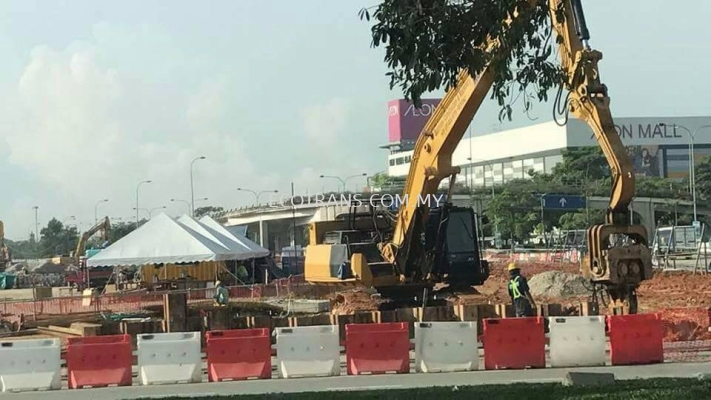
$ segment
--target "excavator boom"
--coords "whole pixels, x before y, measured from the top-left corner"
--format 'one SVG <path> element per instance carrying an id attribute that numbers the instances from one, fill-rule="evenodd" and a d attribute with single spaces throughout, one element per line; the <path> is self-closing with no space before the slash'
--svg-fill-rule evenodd
<path id="1" fill-rule="evenodd" d="M 567 108 L 569 112 L 589 125 L 606 158 L 610 168 L 612 181 L 610 200 L 606 215 L 606 224 L 589 227 L 587 234 L 588 252 L 581 266 L 582 274 L 596 283 L 604 285 L 612 301 L 610 305 L 615 313 L 637 313 L 636 289 L 642 281 L 652 276 L 652 261 L 645 226 L 633 225 L 629 207 L 634 197 L 635 187 L 634 171 L 624 146 L 615 128 L 610 109 L 610 101 L 607 88 L 600 80 L 598 63 L 602 58 L 602 53 L 589 47 L 590 36 L 580 0 L 550 0 L 550 12 L 552 25 L 560 37 L 559 48 L 562 69 L 566 72 L 567 80 L 564 85 L 569 92 Z"/>
<path id="2" fill-rule="evenodd" d="M 404 201 L 398 214 L 392 240 L 383 244 L 381 248 L 384 259 L 396 266 L 402 281 L 411 278 L 413 266 L 420 255 L 411 251 L 412 244 L 427 218 L 428 208 L 421 205 L 436 193 L 443 179 L 450 178 L 450 197 L 460 167 L 452 165 L 452 155 L 494 82 L 495 72 L 493 65 L 489 62 L 475 78 L 466 70 L 461 70 L 456 85 L 447 92 L 425 125 L 415 145 L 402 197 Z M 490 38 L 484 50 L 494 59 L 504 55 L 497 38 Z M 504 23 L 507 28 L 521 18 L 521 10 L 517 9 Z M 533 6 L 537 0 L 529 0 L 528 6 Z"/>
<path id="3" fill-rule="evenodd" d="M 78 242 L 77 241 L 77 246 L 73 256 L 78 264 L 81 257 L 84 253 L 86 249 L 86 244 L 91 237 L 96 233 L 100 231 L 102 232 L 102 241 L 108 241 L 111 227 L 110 221 L 108 217 L 105 217 L 94 225 L 88 230 L 82 234 Z"/>

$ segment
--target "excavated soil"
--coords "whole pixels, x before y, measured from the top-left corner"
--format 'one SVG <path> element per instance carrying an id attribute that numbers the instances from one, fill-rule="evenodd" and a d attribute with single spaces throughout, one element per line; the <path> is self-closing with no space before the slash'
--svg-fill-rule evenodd
<path id="1" fill-rule="evenodd" d="M 507 270 L 508 262 L 494 262 L 490 264 L 490 277 L 485 281 L 483 285 L 475 287 L 476 293 L 471 294 L 467 293 L 457 294 L 453 301 L 460 304 L 498 304 L 511 302 L 507 289 L 507 284 L 510 278 L 510 274 Z M 520 263 L 521 273 L 524 276 L 530 281 L 534 276 L 545 272 L 556 271 L 574 274 L 579 274 L 579 268 L 577 264 L 565 263 Z M 552 297 L 545 300 L 550 303 L 554 302 L 564 304 L 569 303 L 563 298 L 554 298 Z"/>
<path id="2" fill-rule="evenodd" d="M 347 315 L 362 311 L 377 311 L 385 301 L 381 299 L 372 291 L 364 289 L 352 289 L 350 290 L 344 291 L 327 295 L 326 297 L 330 302 L 331 310 L 331 314 L 338 315 Z"/>
<path id="3" fill-rule="evenodd" d="M 692 272 L 668 271 L 664 272 L 660 271 L 656 271 L 653 278 L 642 283 L 638 291 L 638 296 L 641 310 L 657 310 L 662 308 L 675 307 L 707 307 L 711 306 L 711 275 L 692 274 Z"/>
<path id="4" fill-rule="evenodd" d="M 686 307 L 684 308 L 675 308 L 663 309 L 658 311 L 661 315 L 664 322 L 665 337 L 664 341 L 681 341 L 704 340 L 711 340 L 711 332 L 709 332 L 710 318 L 710 313 L 711 309 L 706 307 Z"/>

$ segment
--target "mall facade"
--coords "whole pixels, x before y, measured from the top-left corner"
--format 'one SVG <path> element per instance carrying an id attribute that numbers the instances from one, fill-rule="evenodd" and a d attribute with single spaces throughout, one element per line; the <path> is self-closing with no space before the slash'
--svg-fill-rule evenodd
<path id="1" fill-rule="evenodd" d="M 599 146 L 587 124 L 571 117 L 565 126 L 560 126 L 554 121 L 547 122 L 509 130 L 464 138 L 457 147 L 452 157 L 452 164 L 461 167 L 460 182 L 474 186 L 488 186 L 505 182 L 513 179 L 528 178 L 528 170 L 550 173 L 555 165 L 561 162 L 566 149 L 590 146 Z M 625 117 L 615 119 L 615 127 L 623 142 L 634 165 L 637 176 L 655 176 L 680 179 L 689 176 L 690 164 L 691 135 L 694 135 L 693 146 L 694 160 L 696 165 L 711 154 L 711 117 Z M 415 141 L 428 117 L 434 110 L 439 99 L 427 99 L 430 105 L 417 115 L 404 100 L 397 100 L 389 103 L 389 144 L 380 147 L 390 149 L 388 157 L 388 174 L 392 176 L 404 176 L 408 174 Z"/>

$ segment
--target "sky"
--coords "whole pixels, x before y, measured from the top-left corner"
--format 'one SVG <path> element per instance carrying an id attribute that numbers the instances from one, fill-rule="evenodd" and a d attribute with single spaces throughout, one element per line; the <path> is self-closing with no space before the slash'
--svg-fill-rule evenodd
<path id="1" fill-rule="evenodd" d="M 88 0 L 1 0 L 0 7 L 0 216 L 9 239 L 26 239 L 35 226 L 35 205 L 40 227 L 53 217 L 86 231 L 93 224 L 98 201 L 98 217 L 108 216 L 115 222 L 134 220 L 138 182 L 152 180 L 140 186 L 138 200 L 142 218 L 163 210 L 174 217 L 188 211 L 186 204 L 169 199 L 191 201 L 190 166 L 195 157 L 206 156 L 193 164 L 194 191 L 197 206 L 212 205 L 229 209 L 254 203 L 254 195 L 237 189 L 290 191 L 292 181 L 298 195 L 337 189 L 338 180 L 319 178 L 320 174 L 346 176 L 384 171 L 387 167 L 387 151 L 377 147 L 387 142 L 387 101 L 403 97 L 398 88 L 390 91 L 383 49 L 371 47 L 370 23 L 358 19 L 359 8 L 377 4 L 377 0 L 215 0 L 203 5 L 183 0 L 100 2 Z M 592 46 L 605 54 L 600 64 L 602 79 L 609 87 L 613 116 L 701 116 L 711 114 L 711 86 L 707 72 L 711 57 L 711 29 L 705 20 L 711 13 L 711 1 L 685 0 L 683 8 L 662 0 L 583 0 Z M 474 135 L 551 120 L 552 104 L 537 104 L 531 118 L 515 108 L 512 122 L 498 123 L 498 106 L 490 101 L 482 107 L 472 124 Z M 349 185 L 365 186 L 366 181 L 351 179 Z M 427 97 L 441 97 L 442 91 Z"/>

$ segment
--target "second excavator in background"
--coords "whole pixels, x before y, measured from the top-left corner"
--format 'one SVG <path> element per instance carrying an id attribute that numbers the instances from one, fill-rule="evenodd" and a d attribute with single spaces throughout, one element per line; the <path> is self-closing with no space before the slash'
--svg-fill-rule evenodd
<path id="1" fill-rule="evenodd" d="M 461 71 L 456 85 L 448 91 L 424 127 L 416 143 L 402 198 L 407 199 L 395 214 L 375 209 L 364 215 L 354 212 L 342 220 L 311 223 L 310 242 L 305 252 L 305 279 L 312 284 L 358 284 L 375 288 L 383 294 L 396 289 L 430 287 L 440 282 L 460 283 L 466 285 L 478 284 L 488 277 L 488 266 L 480 255 L 476 214 L 470 209 L 454 208 L 450 201 L 459 167 L 452 165 L 452 155 L 494 82 L 495 70 L 492 61 L 475 77 L 465 70 Z M 648 246 L 647 231 L 643 226 L 630 224 L 630 205 L 634 197 L 635 179 L 630 161 L 614 126 L 607 87 L 601 83 L 598 64 L 603 54 L 589 47 L 590 38 L 580 0 L 549 0 L 551 24 L 558 36 L 561 65 L 567 79 L 561 86 L 556 102 L 560 102 L 563 88 L 567 89 L 565 111 L 588 124 L 601 147 L 611 170 L 612 188 L 605 224 L 593 226 L 587 232 L 588 253 L 581 265 L 581 273 L 594 284 L 596 294 L 599 287 L 604 288 L 614 312 L 637 313 L 636 290 L 641 281 L 652 277 L 651 253 Z M 446 203 L 433 206 L 418 201 L 436 195 L 444 179 L 450 179 Z M 491 38 L 487 50 L 494 59 L 501 59 L 506 55 L 497 38 Z M 525 22 L 526 9 L 516 10 L 505 24 L 509 29 L 514 24 Z M 457 251 L 464 247 L 466 256 L 457 259 Z M 536 5 L 539 0 L 528 0 L 528 7 Z"/>

